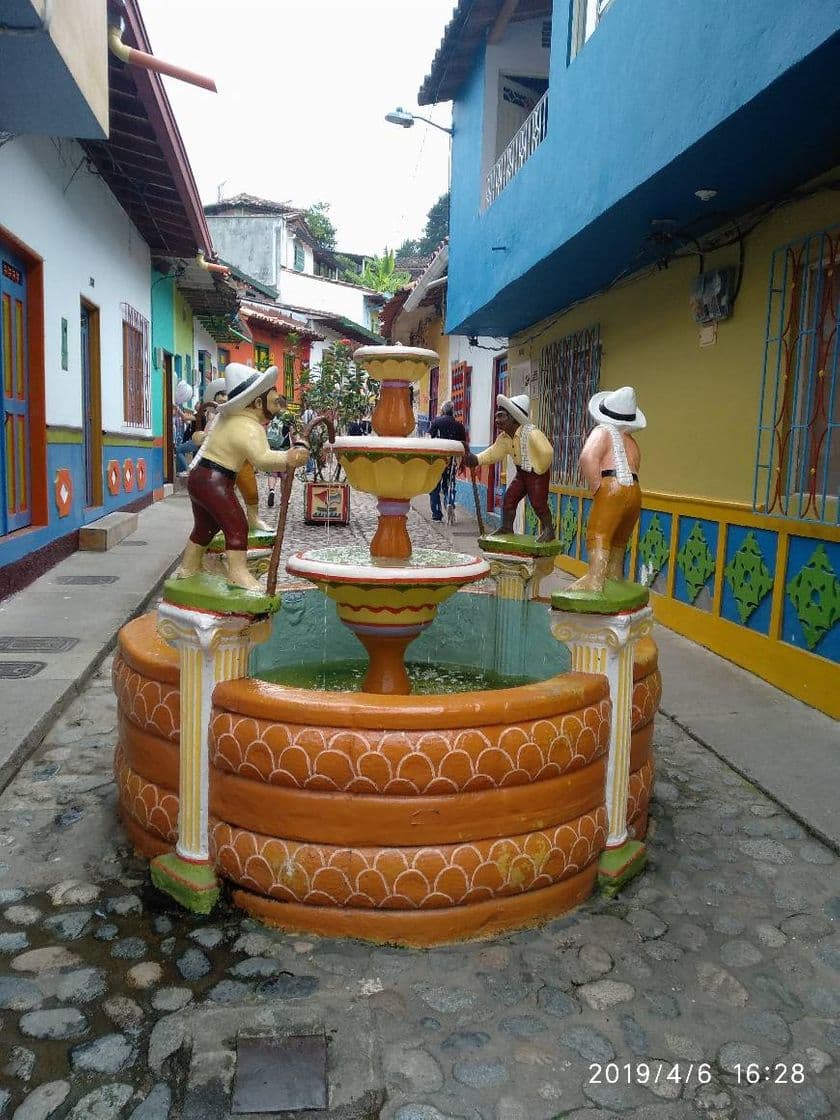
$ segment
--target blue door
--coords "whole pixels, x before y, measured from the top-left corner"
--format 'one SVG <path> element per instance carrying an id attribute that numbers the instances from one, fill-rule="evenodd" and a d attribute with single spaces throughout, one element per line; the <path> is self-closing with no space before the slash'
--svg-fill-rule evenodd
<path id="1" fill-rule="evenodd" d="M 32 520 L 31 497 L 29 413 L 29 378 L 27 344 L 26 271 L 24 263 L 0 245 L 0 381 L 2 385 L 2 410 L 0 416 L 0 480 L 3 489 L 0 504 L 0 535 L 29 526 Z"/>

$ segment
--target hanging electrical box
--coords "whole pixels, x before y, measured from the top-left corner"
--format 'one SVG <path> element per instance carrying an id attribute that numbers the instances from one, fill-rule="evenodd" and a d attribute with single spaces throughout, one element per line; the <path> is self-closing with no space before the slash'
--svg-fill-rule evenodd
<path id="1" fill-rule="evenodd" d="M 735 268 L 723 268 L 702 273 L 695 278 L 690 305 L 695 322 L 702 325 L 719 322 L 730 317 L 734 308 L 735 290 Z"/>

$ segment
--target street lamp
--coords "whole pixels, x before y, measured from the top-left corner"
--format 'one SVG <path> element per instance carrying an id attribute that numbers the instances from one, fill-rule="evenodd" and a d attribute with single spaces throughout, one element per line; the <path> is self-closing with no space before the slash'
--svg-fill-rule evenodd
<path id="1" fill-rule="evenodd" d="M 441 125 L 428 118 L 413 114 L 405 110 L 401 107 L 399 107 L 386 115 L 385 120 L 393 124 L 406 128 L 412 127 L 415 121 L 418 120 L 428 124 L 452 136 L 454 130 Z"/>

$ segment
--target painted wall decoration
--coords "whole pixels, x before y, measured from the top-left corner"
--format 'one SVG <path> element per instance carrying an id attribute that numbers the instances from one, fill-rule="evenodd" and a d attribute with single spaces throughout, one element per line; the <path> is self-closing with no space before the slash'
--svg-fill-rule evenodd
<path id="1" fill-rule="evenodd" d="M 106 469 L 106 475 L 108 491 L 113 496 L 119 495 L 121 487 L 121 471 L 119 461 L 112 459 L 107 462 Z"/>
<path id="2" fill-rule="evenodd" d="M 145 459 L 139 458 L 136 463 L 136 471 L 135 473 L 137 489 L 141 491 L 145 489 L 146 483 L 146 466 Z"/>
<path id="3" fill-rule="evenodd" d="M 122 474 L 123 476 L 123 488 L 127 493 L 133 491 L 134 487 L 134 465 L 132 459 L 126 459 L 123 464 Z"/>
<path id="4" fill-rule="evenodd" d="M 71 510 L 73 501 L 73 480 L 71 471 L 67 468 L 61 468 L 56 473 L 54 485 L 54 494 L 56 507 L 61 518 L 67 517 Z"/>

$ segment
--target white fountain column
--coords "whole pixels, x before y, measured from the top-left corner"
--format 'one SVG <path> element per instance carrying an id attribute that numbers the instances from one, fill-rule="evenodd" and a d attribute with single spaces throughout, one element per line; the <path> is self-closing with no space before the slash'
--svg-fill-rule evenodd
<path id="1" fill-rule="evenodd" d="M 604 674 L 607 678 L 612 706 L 612 714 L 606 784 L 606 801 L 609 828 L 606 847 L 599 864 L 599 883 L 605 894 L 614 894 L 628 881 L 642 870 L 646 861 L 646 849 L 643 842 L 628 839 L 626 822 L 630 767 L 634 652 L 637 641 L 652 631 L 652 608 L 646 605 L 637 609 L 618 613 L 589 613 L 551 609 L 551 627 L 554 637 L 568 646 L 572 656 L 572 667 L 575 671 Z"/>
<path id="2" fill-rule="evenodd" d="M 178 839 L 174 853 L 163 854 L 152 861 L 151 870 L 153 883 L 192 911 L 207 914 L 218 899 L 219 889 L 214 867 L 210 861 L 208 827 L 209 803 L 209 760 L 208 737 L 213 691 L 217 683 L 247 676 L 250 649 L 269 637 L 271 626 L 268 616 L 224 615 L 175 605 L 164 601 L 158 606 L 158 631 L 164 639 L 178 650 L 180 670 L 180 754 Z"/>

